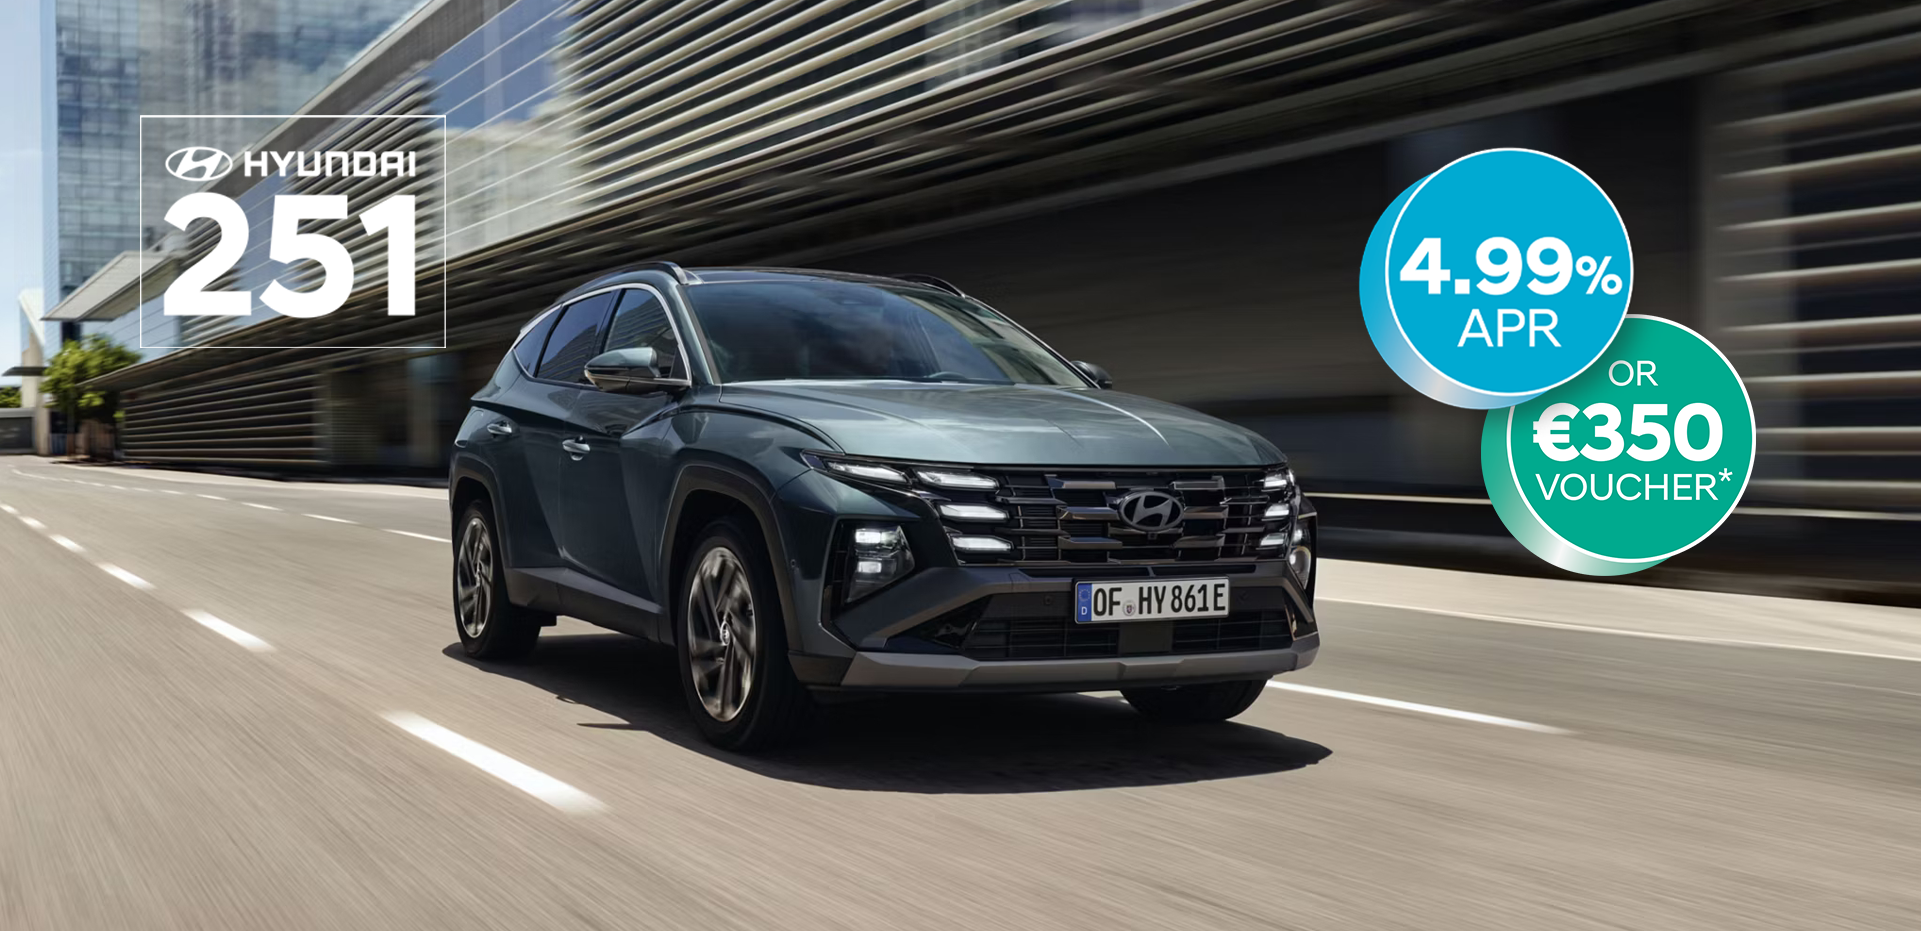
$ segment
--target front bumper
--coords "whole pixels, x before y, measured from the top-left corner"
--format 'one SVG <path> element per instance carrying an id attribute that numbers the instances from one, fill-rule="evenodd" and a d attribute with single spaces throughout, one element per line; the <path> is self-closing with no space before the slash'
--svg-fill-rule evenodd
<path id="1" fill-rule="evenodd" d="M 1075 579 L 1084 573 L 1056 568 L 1044 575 L 1012 567 L 939 567 L 927 569 L 865 600 L 833 620 L 836 639 L 852 648 L 840 656 L 794 656 L 801 681 L 817 689 L 860 691 L 946 690 L 1024 692 L 1081 691 L 1264 678 L 1311 664 L 1320 644 L 1310 596 L 1277 560 L 1257 564 L 1159 566 L 1134 570 L 1169 576 L 1227 575 L 1232 585 L 1231 615 L 1221 619 L 1075 624 L 1071 617 Z"/>
<path id="2" fill-rule="evenodd" d="M 896 691 L 939 690 L 1044 692 L 1163 686 L 1264 678 L 1312 664 L 1318 650 L 1320 636 L 1316 633 L 1297 638 L 1287 647 L 1273 650 L 1179 655 L 1133 655 L 1084 659 L 1018 660 L 982 661 L 958 655 L 858 651 L 838 684 L 845 689 Z"/>

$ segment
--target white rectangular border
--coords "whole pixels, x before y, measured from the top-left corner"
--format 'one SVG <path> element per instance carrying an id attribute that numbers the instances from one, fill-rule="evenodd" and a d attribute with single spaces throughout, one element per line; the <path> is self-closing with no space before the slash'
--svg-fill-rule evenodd
<path id="1" fill-rule="evenodd" d="M 223 345 L 148 346 L 145 342 L 145 294 L 144 289 L 148 249 L 139 248 L 137 264 L 137 341 L 141 350 L 162 349 L 177 351 L 210 348 L 252 350 L 314 349 L 319 350 L 446 350 L 448 346 L 447 258 L 448 154 L 447 114 L 245 114 L 223 115 L 197 114 L 144 114 L 139 114 L 136 138 L 136 166 L 137 184 L 135 241 L 141 241 L 140 226 L 144 216 L 144 120 L 150 119 L 272 119 L 284 122 L 296 119 L 350 120 L 355 119 L 428 119 L 441 121 L 442 157 L 441 250 L 442 339 L 439 345 L 316 346 L 312 345 L 281 346 Z"/>

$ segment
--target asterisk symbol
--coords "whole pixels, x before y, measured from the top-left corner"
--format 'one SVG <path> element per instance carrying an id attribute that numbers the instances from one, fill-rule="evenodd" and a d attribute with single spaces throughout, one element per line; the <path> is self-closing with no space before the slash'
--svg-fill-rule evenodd
<path id="1" fill-rule="evenodd" d="M 1732 471 L 1724 468 L 1719 474 L 1720 478 L 1724 481 L 1731 481 Z"/>

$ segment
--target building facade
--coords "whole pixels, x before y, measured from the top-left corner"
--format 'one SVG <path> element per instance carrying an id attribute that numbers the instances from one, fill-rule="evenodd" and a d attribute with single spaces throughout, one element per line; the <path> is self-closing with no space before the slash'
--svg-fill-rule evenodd
<path id="1" fill-rule="evenodd" d="M 55 194 L 49 303 L 66 297 L 120 253 L 152 247 L 159 233 L 140 224 L 137 154 L 141 114 L 284 114 L 297 109 L 343 70 L 366 47 L 405 16 L 419 0 L 50 0 L 53 23 L 51 56 L 53 125 L 46 141 Z M 248 139 L 223 139 L 198 143 L 238 147 Z"/>

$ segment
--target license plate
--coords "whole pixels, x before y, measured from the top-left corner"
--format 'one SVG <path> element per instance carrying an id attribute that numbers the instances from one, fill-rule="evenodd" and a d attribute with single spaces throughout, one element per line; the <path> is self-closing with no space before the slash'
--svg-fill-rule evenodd
<path id="1" fill-rule="evenodd" d="M 1229 612 L 1230 584 L 1227 578 L 1186 578 L 1142 581 L 1082 581 L 1076 583 L 1076 623 L 1093 623 L 1215 617 L 1226 616 Z"/>

